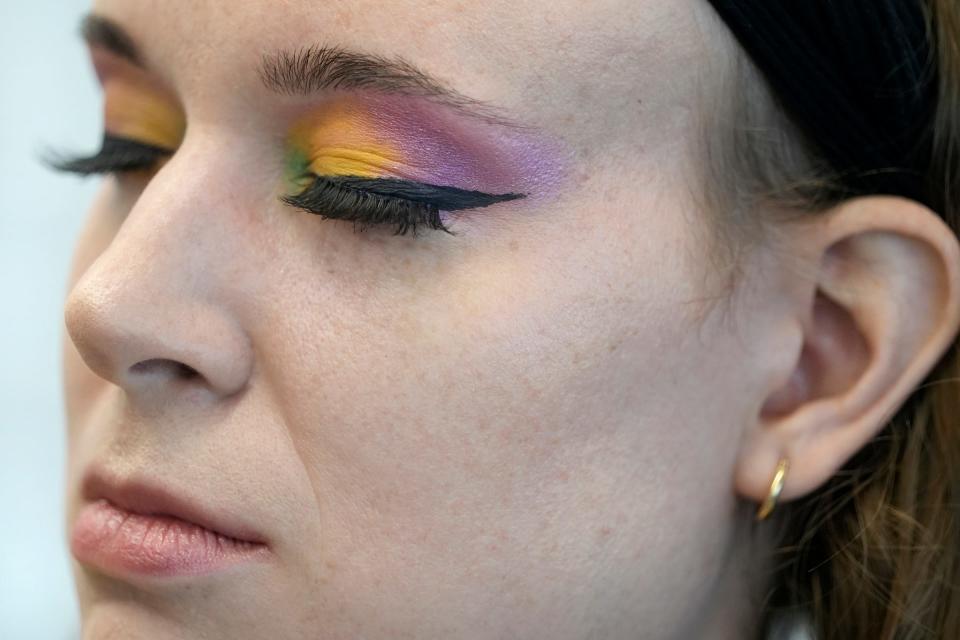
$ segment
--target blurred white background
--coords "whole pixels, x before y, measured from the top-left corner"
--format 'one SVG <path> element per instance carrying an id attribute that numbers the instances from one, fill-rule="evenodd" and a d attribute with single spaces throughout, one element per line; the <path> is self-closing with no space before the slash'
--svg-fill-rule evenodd
<path id="1" fill-rule="evenodd" d="M 78 24 L 90 0 L 0 0 L 0 309 L 0 593 L 0 640 L 64 640 L 78 638 L 78 616 L 72 587 L 62 511 L 65 450 L 60 364 L 62 307 L 71 247 L 97 184 L 51 173 L 38 161 L 45 149 L 85 152 L 95 152 L 100 134 L 100 103 L 95 78 L 78 35 Z"/>

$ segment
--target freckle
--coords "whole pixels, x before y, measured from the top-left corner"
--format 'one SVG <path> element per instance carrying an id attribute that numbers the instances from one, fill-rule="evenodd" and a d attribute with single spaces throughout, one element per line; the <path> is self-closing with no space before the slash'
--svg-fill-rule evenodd
<path id="1" fill-rule="evenodd" d="M 519 244 L 516 240 L 512 240 L 509 244 L 509 249 L 510 247 L 511 252 L 517 252 L 519 248 Z"/>
<path id="2" fill-rule="evenodd" d="M 531 399 L 539 399 L 542 395 L 542 391 L 534 385 L 528 377 L 524 376 L 520 376 L 517 380 L 520 385 L 525 389 Z"/>

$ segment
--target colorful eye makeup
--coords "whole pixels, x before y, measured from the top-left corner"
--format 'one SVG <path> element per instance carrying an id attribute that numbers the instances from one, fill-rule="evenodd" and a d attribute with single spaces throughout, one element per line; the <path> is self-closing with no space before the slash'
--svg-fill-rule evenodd
<path id="1" fill-rule="evenodd" d="M 87 175 L 151 170 L 162 160 L 168 157 L 179 147 L 185 132 L 186 124 L 183 112 L 172 95 L 153 84 L 142 70 L 133 68 L 128 64 L 94 52 L 94 58 L 104 95 L 104 135 L 100 151 L 92 156 L 67 159 L 53 163 L 58 170 Z"/>
<path id="2" fill-rule="evenodd" d="M 289 204 L 324 217 L 353 221 L 361 229 L 373 224 L 392 223 L 400 236 L 411 230 L 415 235 L 419 224 L 449 232 L 440 214 L 480 208 L 525 197 L 524 193 L 499 191 L 485 186 L 509 182 L 494 169 L 500 164 L 494 157 L 485 170 L 480 158 L 496 154 L 444 125 L 442 118 L 410 103 L 409 99 L 392 99 L 381 96 L 341 96 L 317 108 L 294 124 L 288 139 L 287 175 L 291 183 L 303 187 L 299 193 L 283 198 Z"/>
<path id="3" fill-rule="evenodd" d="M 293 115 L 285 142 L 284 186 L 280 199 L 288 205 L 321 217 L 353 222 L 355 231 L 382 225 L 393 225 L 396 235 L 414 234 L 422 227 L 450 232 L 446 223 L 450 214 L 522 199 L 543 190 L 557 172 L 545 145 L 532 142 L 529 133 L 475 120 L 419 98 L 371 93 L 337 94 L 309 109 Z M 169 94 L 154 88 L 137 72 L 100 74 L 105 96 L 105 133 L 102 148 L 96 155 L 57 163 L 58 169 L 83 174 L 112 173 L 153 169 L 180 146 L 187 126 L 182 111 Z"/>
<path id="4" fill-rule="evenodd" d="M 372 114 L 356 100 L 348 99 L 329 103 L 295 124 L 288 137 L 289 155 L 288 170 L 297 175 L 309 170 L 316 175 L 333 177 L 350 176 L 362 178 L 379 178 L 395 174 L 402 165 L 403 158 L 414 154 L 405 152 L 394 140 L 390 140 Z"/>
<path id="5" fill-rule="evenodd" d="M 185 121 L 181 110 L 178 105 L 162 92 L 153 89 L 144 83 L 140 83 L 118 78 L 109 80 L 104 84 L 104 101 L 105 107 L 104 122 L 105 130 L 111 137 L 140 142 L 142 144 L 172 151 L 179 147 L 185 131 Z"/>
<path id="6" fill-rule="evenodd" d="M 315 175 L 335 177 L 393 178 L 465 189 L 498 192 L 539 190 L 556 172 L 546 144 L 532 140 L 531 132 L 509 129 L 499 124 L 488 124 L 450 113 L 450 109 L 411 97 L 375 94 L 338 96 L 319 105 L 295 122 L 288 137 L 289 156 L 288 171 L 296 175 L 308 170 Z"/>

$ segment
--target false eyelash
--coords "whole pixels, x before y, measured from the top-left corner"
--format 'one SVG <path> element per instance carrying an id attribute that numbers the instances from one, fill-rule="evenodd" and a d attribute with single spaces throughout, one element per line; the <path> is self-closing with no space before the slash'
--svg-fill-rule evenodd
<path id="1" fill-rule="evenodd" d="M 506 194 L 498 195 L 390 178 L 374 178 L 313 176 L 313 182 L 301 194 L 282 197 L 283 202 L 307 212 L 327 218 L 354 222 L 354 231 L 363 231 L 370 226 L 396 224 L 394 235 L 405 235 L 409 232 L 415 237 L 420 226 L 456 235 L 447 228 L 439 213 L 484 207 L 525 197 L 523 194 Z"/>
<path id="2" fill-rule="evenodd" d="M 106 174 L 151 169 L 161 160 L 170 156 L 172 152 L 163 148 L 120 137 L 104 134 L 101 150 L 92 156 L 82 157 L 54 158 L 47 160 L 47 164 L 56 170 L 83 175 Z"/>

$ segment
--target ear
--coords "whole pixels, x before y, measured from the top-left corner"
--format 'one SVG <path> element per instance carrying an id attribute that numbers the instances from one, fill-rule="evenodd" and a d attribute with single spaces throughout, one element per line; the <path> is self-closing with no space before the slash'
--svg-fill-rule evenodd
<path id="1" fill-rule="evenodd" d="M 847 201 L 828 212 L 803 237 L 803 253 L 812 256 L 818 266 L 815 277 L 796 275 L 802 293 L 789 308 L 791 324 L 799 333 L 774 346 L 795 351 L 770 388 L 762 391 L 765 400 L 753 426 L 745 433 L 736 468 L 736 489 L 741 496 L 760 503 L 766 496 L 779 458 L 788 457 L 790 466 L 779 501 L 786 501 L 808 494 L 827 481 L 853 455 L 879 433 L 912 392 L 923 381 L 955 339 L 960 322 L 960 248 L 955 234 L 933 211 L 913 201 L 895 197 L 874 196 Z"/>

